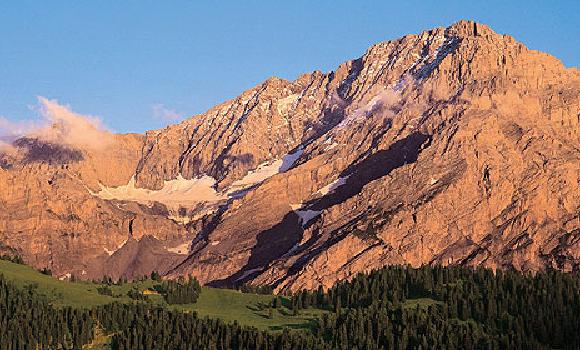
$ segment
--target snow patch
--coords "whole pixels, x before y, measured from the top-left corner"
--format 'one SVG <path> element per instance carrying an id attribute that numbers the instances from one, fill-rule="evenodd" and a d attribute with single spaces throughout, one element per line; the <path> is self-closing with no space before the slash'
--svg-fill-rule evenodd
<path id="1" fill-rule="evenodd" d="M 288 154 L 282 159 L 282 163 L 279 169 L 280 172 L 285 172 L 287 171 L 294 166 L 295 162 L 301 157 L 304 152 L 304 149 L 302 145 L 297 148 L 295 152 Z"/>
<path id="2" fill-rule="evenodd" d="M 304 151 L 302 145 L 294 152 L 286 155 L 281 159 L 263 163 L 259 165 L 256 169 L 249 172 L 243 178 L 232 183 L 232 184 L 228 189 L 226 193 L 231 197 L 233 196 L 238 197 L 244 194 L 242 191 L 241 195 L 239 192 L 254 186 L 279 173 L 288 171 L 303 153 Z M 237 191 L 239 195 L 236 194 Z"/>
<path id="3" fill-rule="evenodd" d="M 345 184 L 349 176 L 345 176 L 347 177 L 340 177 L 331 183 L 325 186 L 321 189 L 318 192 L 322 194 L 322 195 L 326 195 L 333 192 L 339 187 Z"/>
<path id="4" fill-rule="evenodd" d="M 171 248 L 166 248 L 167 250 L 168 251 L 173 253 L 185 255 L 189 253 L 190 244 L 192 244 L 189 242 L 187 242 Z"/>
<path id="5" fill-rule="evenodd" d="M 304 204 L 300 203 L 298 204 L 290 204 L 291 209 L 299 216 L 300 223 L 304 229 L 308 222 L 322 214 L 322 211 L 318 211 L 309 209 L 302 209 Z"/>
<path id="6" fill-rule="evenodd" d="M 325 140 L 323 144 L 326 145 L 324 149 L 324 151 L 327 151 L 332 149 L 336 147 L 338 144 L 335 142 L 334 141 L 332 135 Z"/>
<path id="7" fill-rule="evenodd" d="M 205 175 L 199 178 L 192 179 L 188 180 L 183 178 L 180 173 L 176 179 L 164 181 L 163 188 L 159 190 L 153 190 L 135 187 L 135 180 L 133 176 L 128 184 L 116 187 L 107 187 L 99 184 L 101 190 L 96 195 L 102 199 L 113 200 L 111 199 L 134 201 L 144 204 L 148 204 L 152 202 L 159 202 L 164 204 L 171 208 L 177 208 L 182 205 L 190 206 L 196 203 L 217 201 L 226 198 L 216 192 L 212 186 L 216 183 L 216 180 L 209 176 Z"/>
<path id="8" fill-rule="evenodd" d="M 118 250 L 120 249 L 126 244 L 127 240 L 126 238 L 123 242 L 118 245 L 116 249 L 112 250 L 108 250 L 107 248 L 104 248 L 104 251 L 110 256 Z"/>
<path id="9" fill-rule="evenodd" d="M 287 154 L 281 159 L 272 160 L 262 163 L 255 169 L 249 172 L 241 179 L 235 181 L 228 188 L 221 192 L 217 192 L 214 188 L 217 180 L 207 175 L 192 179 L 184 179 L 180 173 L 176 179 L 164 181 L 163 186 L 160 190 L 152 190 L 144 188 L 136 188 L 134 175 L 125 186 L 109 187 L 99 183 L 100 188 L 99 192 L 95 193 L 89 190 L 91 194 L 106 200 L 119 200 L 132 201 L 148 205 L 157 202 L 164 204 L 172 212 L 167 218 L 185 225 L 192 221 L 192 218 L 175 215 L 180 207 L 192 207 L 199 203 L 218 203 L 229 198 L 237 198 L 241 197 L 254 186 L 279 173 L 289 171 L 304 152 L 304 146 L 299 146 L 294 152 Z"/>
<path id="10" fill-rule="evenodd" d="M 272 176 L 278 173 L 281 166 L 282 166 L 283 162 L 282 160 L 276 160 L 270 163 L 267 162 L 260 164 L 256 169 L 249 172 L 241 179 L 234 182 L 232 184 L 227 191 L 228 194 L 233 194 L 234 192 L 246 189 L 262 182 Z"/>
<path id="11" fill-rule="evenodd" d="M 432 54 L 427 54 L 421 57 L 413 64 L 409 70 L 411 71 L 417 69 L 413 74 L 416 80 L 421 80 L 427 77 L 441 62 L 446 56 L 456 49 L 458 42 L 457 38 L 451 38 L 444 40 L 439 35 L 436 39 L 438 46 L 433 52 Z M 419 65 L 424 65 L 420 67 L 421 68 L 416 69 Z"/>
<path id="12" fill-rule="evenodd" d="M 297 251 L 300 246 L 300 243 L 296 243 L 295 245 L 282 256 L 282 258 L 284 258 L 288 257 L 292 255 Z"/>
<path id="13" fill-rule="evenodd" d="M 300 96 L 300 94 L 296 93 L 297 94 L 292 94 L 287 96 L 287 97 L 280 99 L 277 102 L 277 109 L 279 114 L 283 114 L 287 112 L 290 108 L 294 106 L 294 105 L 298 100 Z"/>
<path id="14" fill-rule="evenodd" d="M 104 251 L 110 256 L 115 252 L 113 249 L 112 251 L 107 249 L 108 248 L 104 248 Z"/>
<path id="15" fill-rule="evenodd" d="M 244 272 L 241 276 L 236 279 L 236 281 L 242 280 L 249 276 L 250 275 L 254 273 L 263 270 L 260 268 L 255 268 Z"/>
<path id="16" fill-rule="evenodd" d="M 308 223 L 308 222 L 322 214 L 322 211 L 318 211 L 307 209 L 305 210 L 295 210 L 295 213 L 299 216 L 303 229 Z"/>
<path id="17" fill-rule="evenodd" d="M 327 146 L 326 147 L 324 150 L 327 151 L 334 149 L 334 148 L 339 145 L 337 143 L 333 143 Z"/>

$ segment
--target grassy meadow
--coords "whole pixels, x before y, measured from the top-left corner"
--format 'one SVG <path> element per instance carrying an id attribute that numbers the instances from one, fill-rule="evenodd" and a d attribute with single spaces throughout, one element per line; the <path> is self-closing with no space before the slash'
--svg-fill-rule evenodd
<path id="1" fill-rule="evenodd" d="M 167 305 L 162 296 L 148 291 L 157 282 L 150 280 L 130 282 L 122 285 L 110 285 L 113 296 L 101 295 L 96 289 L 104 285 L 91 282 L 83 281 L 76 282 L 62 281 L 50 276 L 45 275 L 30 267 L 3 260 L 0 260 L 0 273 L 7 279 L 12 281 L 18 286 L 24 288 L 32 288 L 39 294 L 43 295 L 56 307 L 70 306 L 77 308 L 88 308 L 114 302 L 130 303 L 134 301 L 127 296 L 127 292 L 135 287 L 147 295 L 147 301 L 156 304 L 180 311 L 189 312 L 195 311 L 200 317 L 219 318 L 228 322 L 236 321 L 240 324 L 256 327 L 260 329 L 275 331 L 286 328 L 295 329 L 310 329 L 318 317 L 326 311 L 315 309 L 301 310 L 299 315 L 294 316 L 289 308 L 290 301 L 281 296 L 283 306 L 277 309 L 270 309 L 274 296 L 245 293 L 233 290 L 204 287 L 198 300 L 195 304 Z"/>

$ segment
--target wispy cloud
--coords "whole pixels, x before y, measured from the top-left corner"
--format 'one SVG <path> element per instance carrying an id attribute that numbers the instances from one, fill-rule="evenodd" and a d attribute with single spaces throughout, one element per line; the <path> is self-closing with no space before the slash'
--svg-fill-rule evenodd
<path id="1" fill-rule="evenodd" d="M 152 108 L 153 116 L 157 119 L 170 122 L 179 121 L 183 119 L 183 115 L 179 113 L 172 109 L 167 108 L 162 104 L 156 104 L 152 106 Z"/>
<path id="2" fill-rule="evenodd" d="M 10 143 L 1 139 L 0 140 L 0 156 L 3 154 L 14 154 L 16 151 L 15 147 Z"/>
<path id="3" fill-rule="evenodd" d="M 390 113 L 390 108 L 401 100 L 401 92 L 395 88 L 389 87 L 379 88 L 379 89 L 369 101 L 365 102 L 361 102 L 343 119 L 339 125 L 340 128 L 358 122 L 367 118 L 370 116 L 380 112 L 386 113 Z"/>
<path id="4" fill-rule="evenodd" d="M 99 118 L 94 116 L 84 115 L 73 112 L 69 106 L 59 104 L 57 100 L 52 100 L 39 96 L 37 112 L 41 118 L 39 121 L 26 120 L 28 121 L 12 122 L 0 116 L 0 139 L 4 147 L 16 138 L 23 137 L 29 137 L 36 138 L 43 141 L 65 145 L 83 149 L 101 149 L 110 145 L 113 141 L 113 135 L 104 126 Z"/>

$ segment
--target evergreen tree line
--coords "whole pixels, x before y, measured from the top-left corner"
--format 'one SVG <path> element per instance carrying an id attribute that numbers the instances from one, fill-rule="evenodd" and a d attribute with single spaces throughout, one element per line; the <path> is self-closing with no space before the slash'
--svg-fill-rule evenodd
<path id="1" fill-rule="evenodd" d="M 195 277 L 189 276 L 187 280 L 181 276 L 176 280 L 164 280 L 159 284 L 155 285 L 154 288 L 157 292 L 163 295 L 168 304 L 192 304 L 196 302 L 201 292 L 201 286 Z"/>
<path id="2" fill-rule="evenodd" d="M 171 311 L 165 308 L 152 307 L 145 304 L 124 305 L 112 304 L 98 310 L 104 314 L 98 316 L 105 321 L 101 324 L 111 330 L 117 330 L 112 339 L 112 348 L 117 350 L 142 349 L 146 350 L 163 349 L 324 349 L 330 349 L 324 340 L 308 333 L 284 331 L 279 333 L 274 333 L 258 330 L 252 327 L 240 326 L 237 322 L 227 323 L 218 319 L 199 318 L 194 314 Z"/>
<path id="3" fill-rule="evenodd" d="M 0 349 L 79 349 L 91 340 L 96 324 L 112 335 L 112 349 L 254 349 L 258 350 L 281 349 L 473 349 L 578 349 L 580 345 L 580 277 L 551 270 L 533 275 L 510 271 L 493 271 L 481 268 L 427 266 L 417 269 L 401 266 L 392 266 L 357 276 L 350 281 L 340 282 L 328 290 L 300 291 L 291 298 L 296 311 L 309 306 L 328 309 L 311 331 L 286 331 L 274 333 L 211 319 L 197 317 L 195 313 L 184 313 L 143 303 L 125 304 L 115 303 L 87 310 L 54 309 L 31 288 L 18 290 L 0 276 Z M 180 286 L 198 282 L 191 279 Z"/>
<path id="4" fill-rule="evenodd" d="M 37 294 L 34 286 L 28 286 L 24 289 L 15 287 L 12 283 L 7 282 L 0 273 L 0 350 L 57 349 L 79 349 L 85 344 L 92 340 L 95 326 L 94 320 L 87 310 L 67 307 L 62 309 L 55 309 L 42 297 Z"/>
<path id="5" fill-rule="evenodd" d="M 267 285 L 256 285 L 246 284 L 242 284 L 234 288 L 230 288 L 232 289 L 236 289 L 243 293 L 259 294 L 264 295 L 270 295 L 273 293 L 273 289 L 271 286 Z"/>
<path id="6" fill-rule="evenodd" d="M 321 288 L 314 292 L 303 290 L 293 296 L 293 308 L 297 309 L 310 307 L 325 308 L 334 312 L 323 317 L 320 329 L 325 338 L 342 343 L 347 337 L 349 345 L 372 349 L 388 343 L 387 348 L 437 348 L 520 348 L 524 349 L 543 348 L 580 348 L 580 277 L 551 270 L 535 274 L 524 274 L 511 270 L 494 272 L 488 269 L 480 268 L 426 266 L 416 269 L 403 266 L 391 266 L 365 274 L 360 274 L 350 281 L 339 282 L 325 293 Z M 429 305 L 422 307 L 420 302 L 427 300 Z M 417 307 L 413 307 L 412 300 L 418 300 Z"/>

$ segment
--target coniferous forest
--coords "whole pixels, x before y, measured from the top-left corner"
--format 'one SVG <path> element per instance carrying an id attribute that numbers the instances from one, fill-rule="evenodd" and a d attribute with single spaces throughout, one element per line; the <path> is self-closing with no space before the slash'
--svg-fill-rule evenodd
<path id="1" fill-rule="evenodd" d="M 112 349 L 389 349 L 578 349 L 580 345 L 580 277 L 551 270 L 533 275 L 512 271 L 493 271 L 481 268 L 427 266 L 417 269 L 401 266 L 392 266 L 357 276 L 350 281 L 341 282 L 328 290 L 302 291 L 291 296 L 292 310 L 298 314 L 311 307 L 328 309 L 310 331 L 286 330 L 271 332 L 214 319 L 196 317 L 196 313 L 184 313 L 138 301 L 128 304 L 114 303 L 88 309 L 54 308 L 31 288 L 19 288 L 0 276 L 0 350 L 33 349 L 80 349 L 92 340 L 97 327 L 112 335 Z M 189 279 L 178 291 L 166 294 L 177 304 L 196 297 L 197 282 Z M 171 284 L 164 284 L 171 291 Z"/>
<path id="2" fill-rule="evenodd" d="M 197 300 L 201 291 L 201 287 L 197 279 L 190 277 L 186 280 L 181 276 L 177 281 L 169 280 L 163 281 L 154 287 L 157 291 L 163 295 L 168 304 L 184 304 L 195 303 Z"/>

